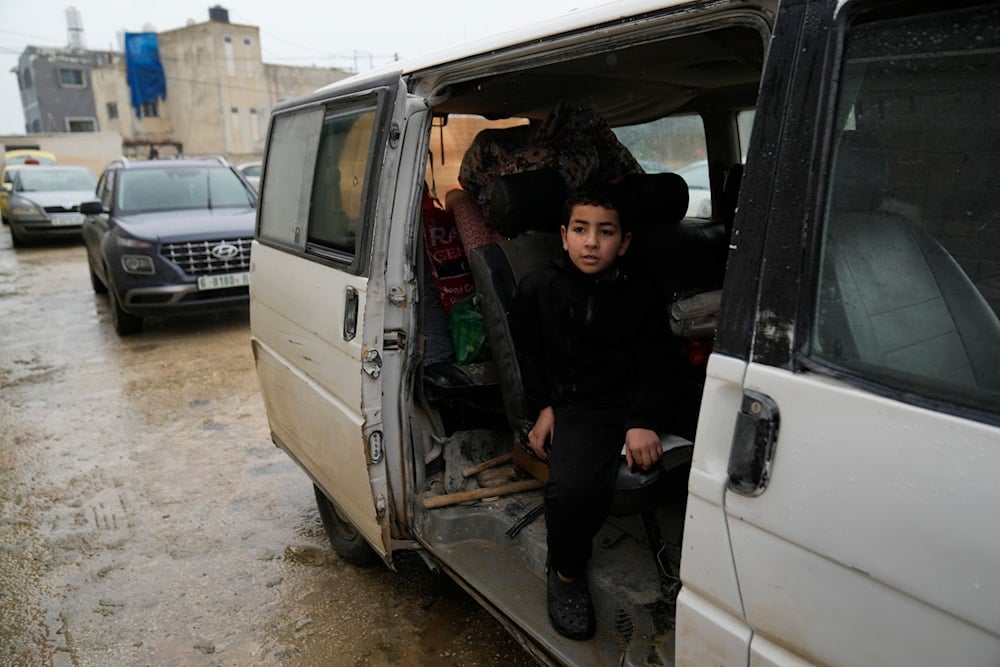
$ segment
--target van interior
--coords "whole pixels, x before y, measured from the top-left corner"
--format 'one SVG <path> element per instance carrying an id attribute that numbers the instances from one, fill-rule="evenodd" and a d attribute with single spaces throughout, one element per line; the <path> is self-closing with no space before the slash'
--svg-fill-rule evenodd
<path id="1" fill-rule="evenodd" d="M 631 473 L 622 465 L 611 516 L 596 539 L 590 577 L 602 641 L 582 643 L 569 641 L 546 648 L 556 660 L 579 664 L 613 664 L 625 653 L 627 664 L 670 664 L 672 658 L 673 606 L 679 585 L 680 544 L 689 465 L 706 363 L 710 353 L 736 199 L 764 58 L 766 26 L 751 14 L 719 24 L 689 25 L 675 35 L 630 34 L 627 43 L 589 39 L 541 59 L 528 54 L 515 65 L 486 67 L 479 77 L 452 80 L 447 72 L 439 76 L 425 177 L 432 209 L 425 203 L 422 242 L 414 257 L 421 281 L 420 358 L 409 420 L 416 486 L 410 525 L 417 540 L 433 545 L 437 560 L 471 591 L 490 590 L 488 605 L 523 628 L 547 628 L 545 601 L 546 546 L 540 485 L 547 471 L 523 444 L 533 417 L 524 408 L 516 357 L 506 326 L 506 306 L 519 279 L 561 253 L 558 235 L 564 193 L 586 174 L 620 182 L 634 227 L 630 267 L 658 285 L 672 305 L 672 331 L 682 342 L 687 368 L 685 403 L 674 432 L 662 434 L 665 454 L 656 474 Z M 451 333 L 450 363 L 430 359 L 443 331 Z M 428 234 L 429 217 L 442 218 L 453 234 Z M 441 237 L 450 239 L 450 252 L 441 253 Z M 456 271 L 455 247 L 463 260 Z"/>

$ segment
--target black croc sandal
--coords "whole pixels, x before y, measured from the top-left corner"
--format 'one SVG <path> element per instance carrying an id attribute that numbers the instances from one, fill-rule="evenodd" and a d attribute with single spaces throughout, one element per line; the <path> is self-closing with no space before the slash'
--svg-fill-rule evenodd
<path id="1" fill-rule="evenodd" d="M 595 613 L 585 575 L 570 582 L 563 582 L 556 573 L 554 569 L 550 569 L 548 575 L 548 613 L 553 627 L 561 634 L 571 639 L 584 640 L 592 638 L 596 631 Z"/>

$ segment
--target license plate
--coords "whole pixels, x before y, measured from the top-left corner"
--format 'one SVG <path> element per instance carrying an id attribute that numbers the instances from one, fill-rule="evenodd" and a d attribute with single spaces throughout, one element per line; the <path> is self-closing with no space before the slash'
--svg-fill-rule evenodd
<path id="1" fill-rule="evenodd" d="M 249 286 L 249 272 L 236 273 L 204 276 L 198 276 L 198 286 L 199 290 L 211 290 L 245 286 Z"/>
<path id="2" fill-rule="evenodd" d="M 63 226 L 82 225 L 84 218 L 83 214 L 66 214 L 64 215 L 54 215 L 50 217 L 51 224 L 54 226 Z"/>

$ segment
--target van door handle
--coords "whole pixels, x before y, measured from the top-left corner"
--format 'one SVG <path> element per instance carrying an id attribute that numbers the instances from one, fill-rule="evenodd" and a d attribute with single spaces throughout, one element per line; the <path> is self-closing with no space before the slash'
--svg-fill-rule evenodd
<path id="1" fill-rule="evenodd" d="M 358 312 L 359 296 L 357 290 L 349 285 L 346 289 L 345 306 L 343 326 L 343 337 L 345 341 L 349 341 L 355 338 L 357 331 Z"/>
<path id="2" fill-rule="evenodd" d="M 768 395 L 745 389 L 740 412 L 737 415 L 728 467 L 729 488 L 742 495 L 759 496 L 765 491 L 769 481 L 772 462 L 778 434 L 779 422 L 779 410 L 775 402 Z"/>

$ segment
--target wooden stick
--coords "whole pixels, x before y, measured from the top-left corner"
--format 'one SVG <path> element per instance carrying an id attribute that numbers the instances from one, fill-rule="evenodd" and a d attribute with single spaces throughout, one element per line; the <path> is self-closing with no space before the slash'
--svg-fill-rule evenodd
<path id="1" fill-rule="evenodd" d="M 487 487 L 426 498 L 423 501 L 424 507 L 428 509 L 437 508 L 489 497 L 514 494 L 538 489 L 545 485 L 543 481 L 531 479 L 491 487 Z"/>
<path id="2" fill-rule="evenodd" d="M 510 461 L 513 457 L 513 452 L 509 452 L 504 454 L 480 463 L 472 466 L 462 471 L 463 478 L 467 478 L 477 474 L 485 470 Z"/>

